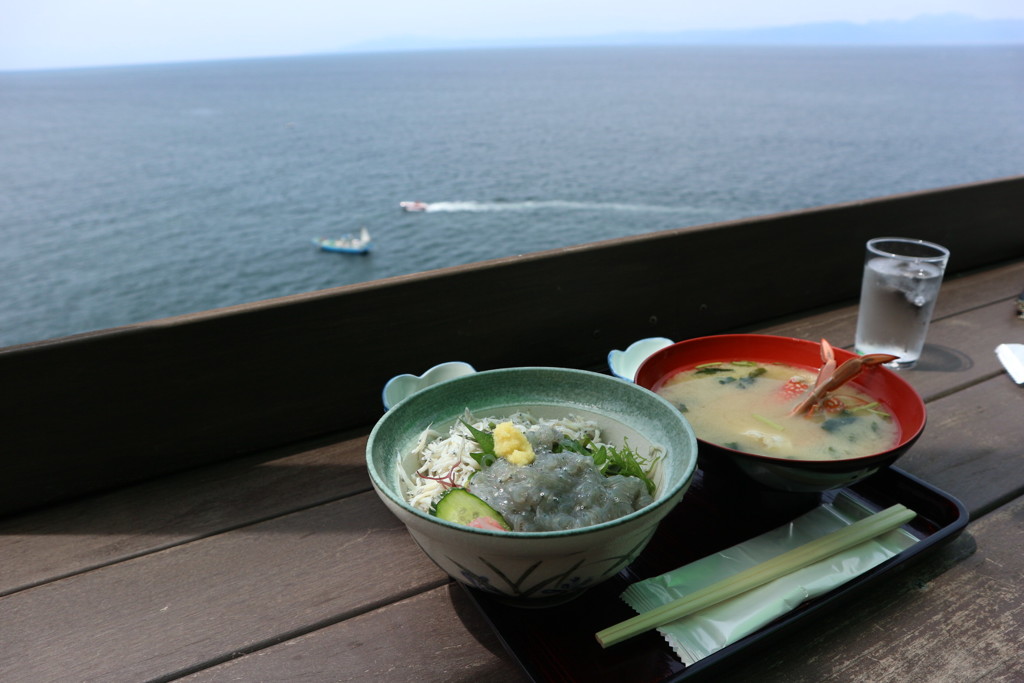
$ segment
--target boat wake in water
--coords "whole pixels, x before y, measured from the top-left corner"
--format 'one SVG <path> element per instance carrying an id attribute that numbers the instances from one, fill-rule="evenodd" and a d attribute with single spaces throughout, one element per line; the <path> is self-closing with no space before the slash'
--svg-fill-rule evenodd
<path id="1" fill-rule="evenodd" d="M 604 202 L 586 202 L 559 200 L 488 201 L 444 201 L 427 203 L 422 211 L 429 213 L 446 212 L 480 212 L 564 210 L 640 212 L 665 213 L 693 213 L 694 207 L 679 207 L 643 204 Z"/>

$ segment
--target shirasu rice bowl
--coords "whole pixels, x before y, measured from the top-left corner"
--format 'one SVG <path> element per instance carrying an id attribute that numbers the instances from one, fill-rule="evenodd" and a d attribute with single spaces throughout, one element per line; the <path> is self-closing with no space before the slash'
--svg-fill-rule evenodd
<path id="1" fill-rule="evenodd" d="M 474 417 L 468 410 L 444 432 L 429 428 L 422 433 L 412 450 L 420 466 L 411 475 L 399 470 L 404 479 L 407 503 L 424 512 L 439 514 L 437 505 L 452 489 L 464 489 L 493 508 L 505 529 L 520 532 L 541 532 L 581 528 L 620 518 L 648 505 L 653 501 L 654 485 L 651 475 L 658 462 L 660 448 L 652 447 L 651 452 L 641 455 L 632 451 L 627 444 L 603 444 L 600 429 L 596 422 L 571 414 L 556 418 L 540 418 L 522 411 L 503 416 Z M 507 457 L 481 457 L 487 449 L 479 440 L 486 440 L 502 423 L 509 423 L 524 436 L 535 457 L 529 464 L 515 464 Z M 630 463 L 625 464 L 617 460 L 627 453 Z"/>
<path id="2" fill-rule="evenodd" d="M 698 441 L 681 411 L 656 393 L 609 375 L 576 369 L 545 367 L 518 367 L 482 371 L 435 384 L 405 398 L 382 416 L 367 438 L 366 459 L 369 479 L 385 507 L 403 523 L 414 543 L 443 571 L 460 584 L 518 606 L 541 607 L 570 600 L 614 576 L 639 557 L 666 517 L 677 508 L 695 477 Z M 566 423 L 570 414 L 583 418 L 573 421 L 573 430 L 582 431 L 582 422 L 591 421 L 600 428 L 602 442 L 631 448 L 648 459 L 655 488 L 653 502 L 623 517 L 586 527 L 542 532 L 522 532 L 476 527 L 429 513 L 431 496 L 425 495 L 425 508 L 410 504 L 410 491 L 417 489 L 418 470 L 425 464 L 412 449 L 424 447 L 438 437 L 448 437 L 450 426 L 464 418 L 467 407 L 471 410 L 470 425 L 499 420 L 507 420 L 518 411 Z M 456 447 L 447 455 L 439 442 L 430 448 L 438 462 L 422 471 L 425 475 L 463 482 L 462 475 L 478 469 L 473 462 L 464 461 Z M 426 481 L 443 496 L 466 498 L 470 493 Z M 469 459 L 475 462 L 473 446 L 468 447 Z M 422 434 L 432 424 L 435 434 Z"/>

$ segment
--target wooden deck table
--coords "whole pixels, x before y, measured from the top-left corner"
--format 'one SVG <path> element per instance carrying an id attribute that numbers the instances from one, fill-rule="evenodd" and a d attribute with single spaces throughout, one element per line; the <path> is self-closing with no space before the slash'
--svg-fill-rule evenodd
<path id="1" fill-rule="evenodd" d="M 220 432 L 174 410 L 188 393 L 222 426 L 234 414 L 186 384 L 190 375 L 179 368 L 155 385 L 141 359 L 126 373 L 112 359 L 137 352 L 138 359 L 171 356 L 167 349 L 193 349 L 187 336 L 228 320 L 255 343 L 274 326 L 283 306 L 274 303 L 112 333 L 0 352 L 0 371 L 18 391 L 2 405 L 7 432 L 17 434 L 4 442 L 6 514 L 0 520 L 0 681 L 526 681 L 464 592 L 430 562 L 372 492 L 364 462 L 366 437 L 373 422 L 362 416 L 334 431 L 310 427 L 302 438 L 274 440 L 269 436 L 278 406 L 246 424 L 267 447 L 218 441 Z M 824 681 L 937 682 L 1024 681 L 1024 387 L 1014 385 L 993 354 L 997 343 L 1024 342 L 1024 321 L 1015 318 L 1014 301 L 1024 285 L 1024 232 L 1019 203 L 995 222 L 1017 215 L 1005 247 L 946 278 L 921 364 L 904 374 L 929 403 L 926 433 L 897 466 L 962 500 L 971 516 L 965 533 L 834 616 L 805 625 L 771 649 L 743 658 L 713 680 L 799 683 Z M 794 312 L 767 307 L 770 317 L 754 320 L 746 309 L 720 319 L 698 306 L 679 315 L 712 316 L 703 328 L 678 332 L 753 331 L 853 344 L 856 282 L 840 285 L 837 302 L 803 300 Z M 63 421 L 81 410 L 96 424 L 116 404 L 122 416 L 152 394 L 169 395 L 168 403 L 139 407 L 139 416 L 160 408 L 167 429 L 137 437 L 126 420 L 119 438 L 80 423 L 64 431 Z M 385 368 L 377 375 L 335 376 L 318 391 L 339 402 L 365 383 L 379 415 L 380 378 L 430 367 L 425 356 L 418 367 Z M 236 353 L 263 382 L 278 381 L 253 362 L 243 344 L 224 350 L 203 339 L 214 360 L 192 360 L 192 373 L 214 375 Z M 595 333 L 581 366 L 600 370 L 601 351 L 650 334 L 653 329 L 625 329 L 617 337 Z M 882 201 L 895 226 L 921 197 Z M 321 321 L 291 333 L 357 334 Z M 56 443 L 24 464 L 9 461 L 38 442 Z M 786 224 L 837 216 L 828 211 L 785 217 Z M 315 409 L 305 404 L 281 421 L 299 424 Z M 254 389 L 237 375 L 239 406 Z M 212 439 L 219 456 L 190 456 Z M 49 366 L 49 391 L 30 392 Z M 115 443 L 132 438 L 133 448 L 107 456 Z M 1023 196 L 1020 178 L 1001 191 Z M 958 190 L 973 202 L 984 187 Z M 117 390 L 102 385 L 104 352 L 106 371 Z M 320 305 L 301 296 L 290 308 Z M 389 335 L 416 335 L 416 330 L 393 328 Z M 436 354 L 430 360 L 480 360 Z M 168 453 L 181 453 L 181 463 L 167 465 Z M 856 236 L 884 233 L 875 224 Z M 359 297 L 386 295 L 356 287 Z M 48 421 L 31 418 L 49 405 Z M 574 249 L 551 258 L 576 259 Z M 858 272 L 860 253 L 847 253 Z M 88 436 L 75 447 L 72 431 Z M 461 327 L 449 341 L 469 335 Z M 538 266 L 527 256 L 523 270 Z M 415 281 L 428 290 L 433 279 Z"/>

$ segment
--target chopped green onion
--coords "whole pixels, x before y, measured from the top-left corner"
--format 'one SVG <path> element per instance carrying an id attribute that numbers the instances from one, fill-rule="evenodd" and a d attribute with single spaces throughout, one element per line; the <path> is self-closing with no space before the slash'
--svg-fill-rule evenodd
<path id="1" fill-rule="evenodd" d="M 596 633 L 596 640 L 605 648 L 731 598 L 851 548 L 897 528 L 913 519 L 916 513 L 898 504 L 759 564 L 751 568 Z"/>
<path id="2" fill-rule="evenodd" d="M 730 364 L 740 366 L 756 366 L 757 363 L 750 361 L 732 361 Z"/>
<path id="3" fill-rule="evenodd" d="M 851 412 L 864 412 L 888 419 L 892 416 L 884 411 L 875 408 L 881 404 L 877 401 L 872 402 L 854 406 L 847 409 Z"/>
<path id="4" fill-rule="evenodd" d="M 785 431 L 785 428 L 780 424 L 762 415 L 755 413 L 751 413 L 754 418 L 779 431 Z"/>

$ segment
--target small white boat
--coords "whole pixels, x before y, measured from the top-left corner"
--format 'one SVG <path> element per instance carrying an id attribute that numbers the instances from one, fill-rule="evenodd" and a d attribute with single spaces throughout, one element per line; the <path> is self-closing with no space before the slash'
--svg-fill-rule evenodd
<path id="1" fill-rule="evenodd" d="M 418 201 L 403 201 L 398 204 L 404 211 L 411 212 L 423 212 L 427 210 L 429 206 L 429 203 Z"/>
<path id="2" fill-rule="evenodd" d="M 372 248 L 372 240 L 369 233 L 365 227 L 362 227 L 358 236 L 346 235 L 340 238 L 335 239 L 327 238 L 316 238 L 311 241 L 322 250 L 335 253 L 366 254 L 370 252 Z"/>

